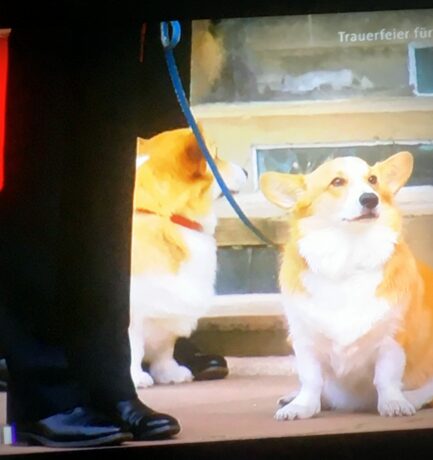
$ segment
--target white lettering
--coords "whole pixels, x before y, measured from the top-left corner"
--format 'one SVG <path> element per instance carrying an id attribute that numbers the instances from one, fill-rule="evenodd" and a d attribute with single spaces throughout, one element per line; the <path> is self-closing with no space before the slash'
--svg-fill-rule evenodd
<path id="1" fill-rule="evenodd" d="M 376 41 L 389 41 L 417 39 L 429 39 L 433 38 L 433 29 L 426 29 L 425 27 L 417 26 L 411 30 L 399 30 L 395 28 L 388 29 L 384 28 L 376 31 L 368 32 L 362 32 L 352 33 L 344 31 L 338 31 L 338 38 L 341 43 L 353 42 Z"/>
<path id="2" fill-rule="evenodd" d="M 344 37 L 346 34 L 344 31 L 340 31 L 338 32 L 339 36 L 340 42 L 344 42 L 344 40 L 345 42 Z"/>

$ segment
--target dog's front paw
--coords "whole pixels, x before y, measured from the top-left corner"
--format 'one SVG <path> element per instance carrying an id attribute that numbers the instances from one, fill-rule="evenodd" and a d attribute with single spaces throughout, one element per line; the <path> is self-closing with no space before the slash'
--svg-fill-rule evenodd
<path id="1" fill-rule="evenodd" d="M 378 411 L 381 416 L 410 416 L 415 414 L 416 410 L 414 406 L 402 396 L 402 397 L 390 399 L 379 398 Z"/>
<path id="2" fill-rule="evenodd" d="M 168 361 L 163 363 L 159 363 L 152 365 L 150 370 L 154 380 L 159 384 L 166 384 L 179 383 L 190 382 L 193 380 L 193 376 L 191 372 L 187 367 L 178 365 L 174 360 L 172 361 Z"/>
<path id="3" fill-rule="evenodd" d="M 150 374 L 141 370 L 136 370 L 138 371 L 131 371 L 131 375 L 135 388 L 146 388 L 153 385 L 154 381 Z"/>
<path id="4" fill-rule="evenodd" d="M 284 420 L 305 419 L 310 418 L 319 413 L 321 408 L 320 403 L 313 403 L 305 405 L 296 403 L 296 401 L 292 401 L 292 402 L 277 410 L 275 414 L 275 419 L 280 421 Z"/>

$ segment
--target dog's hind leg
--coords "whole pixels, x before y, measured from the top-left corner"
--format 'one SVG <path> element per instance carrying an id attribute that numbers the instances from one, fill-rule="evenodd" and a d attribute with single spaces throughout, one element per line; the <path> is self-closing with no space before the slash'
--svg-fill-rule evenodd
<path id="1" fill-rule="evenodd" d="M 144 332 L 141 324 L 130 325 L 129 330 L 129 335 L 131 351 L 131 377 L 136 388 L 143 388 L 151 386 L 154 382 L 150 374 L 142 370 L 142 363 L 145 351 Z"/>
<path id="2" fill-rule="evenodd" d="M 403 393 L 406 398 L 417 410 L 433 402 L 433 378 L 424 385 L 418 389 L 414 390 L 403 391 Z"/>
<path id="3" fill-rule="evenodd" d="M 150 364 L 149 369 L 151 375 L 156 383 L 164 384 L 190 382 L 194 379 L 192 373 L 188 368 L 177 363 L 173 356 L 175 343 L 177 338 L 177 335 L 167 329 L 161 328 L 157 329 L 154 325 L 154 330 L 152 335 L 153 341 L 148 355 Z"/>

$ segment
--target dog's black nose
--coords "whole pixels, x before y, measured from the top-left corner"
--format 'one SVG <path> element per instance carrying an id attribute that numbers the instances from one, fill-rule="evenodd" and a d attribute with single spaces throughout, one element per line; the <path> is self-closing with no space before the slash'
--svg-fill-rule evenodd
<path id="1" fill-rule="evenodd" d="M 370 209 L 374 209 L 378 204 L 379 200 L 377 195 L 373 193 L 363 193 L 359 198 L 360 204 L 364 207 Z"/>
<path id="2" fill-rule="evenodd" d="M 248 171 L 244 168 L 242 168 L 243 171 L 246 177 L 247 179 L 248 177 Z"/>

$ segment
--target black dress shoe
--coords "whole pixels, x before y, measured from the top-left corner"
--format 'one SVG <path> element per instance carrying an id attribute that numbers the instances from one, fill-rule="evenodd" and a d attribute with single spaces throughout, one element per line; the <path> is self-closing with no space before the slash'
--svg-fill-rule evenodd
<path id="1" fill-rule="evenodd" d="M 89 408 L 77 407 L 69 411 L 53 415 L 35 422 L 17 423 L 16 428 L 17 442 L 25 442 L 29 444 L 36 444 L 51 447 L 73 448 L 78 447 L 91 447 L 112 445 L 116 445 L 133 438 L 132 434 L 124 430 L 119 426 L 115 425 L 111 420 Z"/>
<path id="2" fill-rule="evenodd" d="M 201 353 L 195 345 L 189 340 L 185 338 L 178 338 L 176 342 L 173 355 L 178 364 L 182 365 L 190 369 L 194 377 L 194 380 L 212 380 L 225 378 L 229 373 L 227 363 L 224 357 L 218 355 Z"/>
<path id="3" fill-rule="evenodd" d="M 157 412 L 145 405 L 138 398 L 130 400 L 118 402 L 111 410 L 105 413 L 123 425 L 125 429 L 133 434 L 134 440 L 150 440 L 165 439 L 173 436 L 179 433 L 181 428 L 177 420 L 173 417 L 169 415 Z"/>

